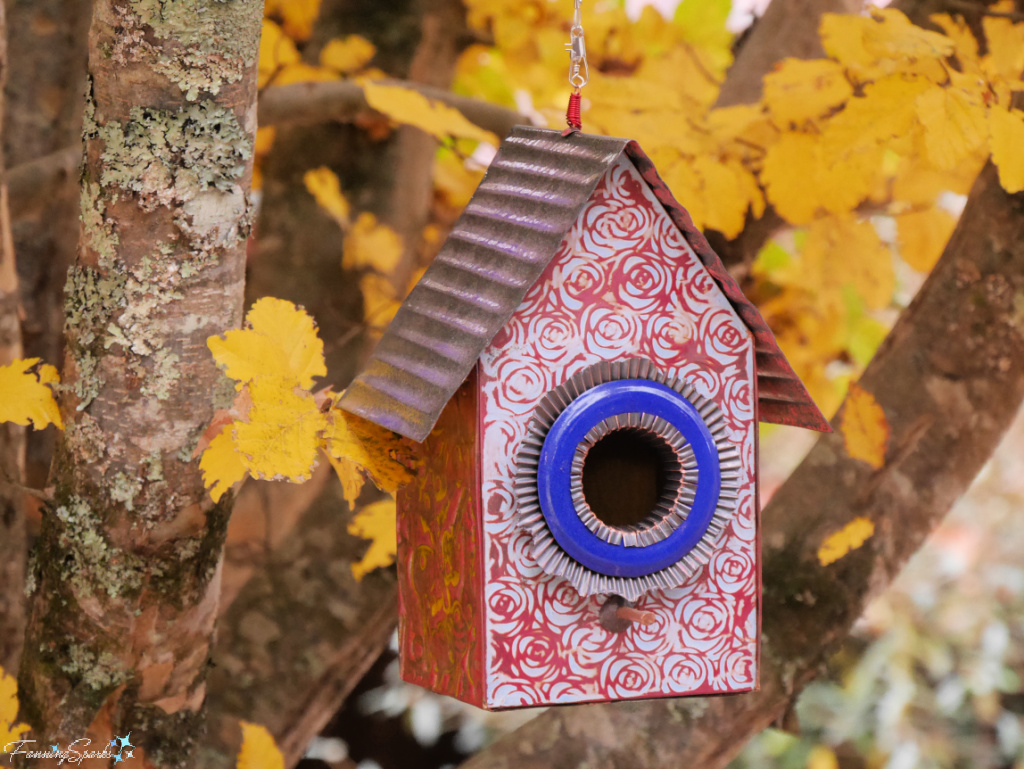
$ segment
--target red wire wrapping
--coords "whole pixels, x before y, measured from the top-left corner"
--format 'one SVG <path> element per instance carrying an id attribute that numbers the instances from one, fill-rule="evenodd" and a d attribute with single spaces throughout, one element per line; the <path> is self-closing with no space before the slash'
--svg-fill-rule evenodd
<path id="1" fill-rule="evenodd" d="M 581 130 L 581 96 L 578 90 L 570 94 L 566 115 L 566 121 L 569 128 L 563 133 L 567 134 L 572 132 Z"/>

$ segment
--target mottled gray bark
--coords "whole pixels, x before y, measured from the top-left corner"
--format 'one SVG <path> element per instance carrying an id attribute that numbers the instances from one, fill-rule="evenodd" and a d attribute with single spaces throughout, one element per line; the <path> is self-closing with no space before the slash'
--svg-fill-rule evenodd
<path id="1" fill-rule="evenodd" d="M 241 316 L 246 246 L 251 216 L 248 192 L 256 114 L 256 62 L 262 13 L 261 0 L 96 0 L 89 37 L 89 85 L 83 130 L 86 151 L 80 198 L 82 221 L 78 256 L 66 286 L 64 388 L 59 402 L 66 427 L 51 471 L 56 499 L 44 513 L 34 566 L 26 644 L 19 676 L 22 715 L 40 741 L 132 731 L 150 766 L 188 766 L 200 740 L 207 662 L 217 610 L 220 560 L 230 500 L 213 505 L 191 453 L 218 403 L 232 394 L 210 358 L 205 339 L 238 325 Z"/>

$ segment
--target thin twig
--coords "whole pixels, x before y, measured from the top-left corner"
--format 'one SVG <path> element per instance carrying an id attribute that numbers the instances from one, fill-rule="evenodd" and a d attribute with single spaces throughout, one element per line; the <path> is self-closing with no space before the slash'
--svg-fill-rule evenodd
<path id="1" fill-rule="evenodd" d="M 1024 13 L 1013 11 L 997 11 L 978 6 L 966 0 L 943 0 L 944 4 L 961 12 L 969 12 L 975 15 L 1009 19 L 1015 21 L 1024 21 Z"/>
<path id="2" fill-rule="evenodd" d="M 54 491 L 52 487 L 44 489 L 37 489 L 25 486 L 19 483 L 10 481 L 0 478 L 0 495 L 7 495 L 19 493 L 29 495 L 39 499 L 44 502 L 52 504 Z"/>

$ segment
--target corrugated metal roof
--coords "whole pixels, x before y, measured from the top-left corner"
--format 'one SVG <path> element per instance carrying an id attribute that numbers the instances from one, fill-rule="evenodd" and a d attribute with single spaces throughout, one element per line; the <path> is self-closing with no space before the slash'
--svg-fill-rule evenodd
<path id="1" fill-rule="evenodd" d="M 637 144 L 626 140 L 576 133 L 564 138 L 559 131 L 519 126 L 505 140 L 477 190 L 431 266 L 410 293 L 383 336 L 368 363 L 343 396 L 340 405 L 348 411 L 417 441 L 425 440 L 444 407 L 487 346 L 515 311 L 529 289 L 540 277 L 606 171 L 625 150 L 753 334 L 758 364 L 761 420 L 828 430 L 828 425 L 783 356 L 762 317 L 743 295 L 686 212 L 675 200 Z"/>

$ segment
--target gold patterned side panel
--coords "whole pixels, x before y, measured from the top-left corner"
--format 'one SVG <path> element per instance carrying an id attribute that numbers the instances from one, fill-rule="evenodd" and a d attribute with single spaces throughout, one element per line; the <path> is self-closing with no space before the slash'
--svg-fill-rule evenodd
<path id="1" fill-rule="evenodd" d="M 398 565 L 400 612 L 399 626 L 402 676 L 405 681 L 478 705 L 482 703 L 483 685 L 482 620 L 481 534 L 477 373 L 475 368 L 448 404 L 423 446 L 422 462 L 417 479 L 398 492 Z"/>

